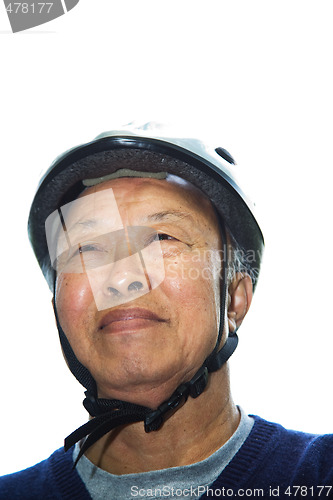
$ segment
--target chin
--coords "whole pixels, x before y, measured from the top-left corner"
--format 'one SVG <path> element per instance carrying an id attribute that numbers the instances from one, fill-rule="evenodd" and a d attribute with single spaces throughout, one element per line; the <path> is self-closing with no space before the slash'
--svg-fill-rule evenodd
<path id="1" fill-rule="evenodd" d="M 155 409 L 162 403 L 169 398 L 174 391 L 182 383 L 173 379 L 164 380 L 155 376 L 155 380 L 153 382 L 152 377 L 144 377 L 142 375 L 133 379 L 133 383 L 130 385 L 128 377 L 125 384 L 114 384 L 112 386 L 102 384 L 98 386 L 98 394 L 99 398 L 114 399 L 125 401 Z"/>

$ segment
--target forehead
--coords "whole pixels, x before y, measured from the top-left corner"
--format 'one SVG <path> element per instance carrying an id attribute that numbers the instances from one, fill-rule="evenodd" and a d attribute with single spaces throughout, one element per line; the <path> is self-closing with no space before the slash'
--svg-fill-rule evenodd
<path id="1" fill-rule="evenodd" d="M 109 216 L 111 206 L 115 208 L 121 218 L 128 217 L 132 219 L 169 211 L 171 220 L 172 212 L 176 218 L 177 212 L 191 215 L 196 219 L 201 218 L 211 225 L 216 227 L 216 215 L 211 203 L 200 190 L 188 182 L 175 176 L 170 176 L 164 180 L 160 180 L 148 178 L 123 178 L 110 180 L 86 189 L 79 197 L 80 201 L 80 212 L 86 212 L 87 216 L 90 210 L 99 213 L 100 217 Z"/>

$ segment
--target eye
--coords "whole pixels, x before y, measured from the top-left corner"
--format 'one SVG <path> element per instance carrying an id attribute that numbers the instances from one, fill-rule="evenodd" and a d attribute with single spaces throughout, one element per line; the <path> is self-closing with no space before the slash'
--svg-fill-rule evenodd
<path id="1" fill-rule="evenodd" d="M 149 236 L 146 240 L 144 246 L 146 246 L 154 242 L 161 241 L 180 241 L 175 238 L 171 236 L 166 233 L 154 233 L 150 235 Z"/>
<path id="2" fill-rule="evenodd" d="M 81 254 L 96 252 L 103 252 L 103 248 L 96 244 L 92 243 L 87 243 L 85 244 L 78 244 L 78 248 L 73 252 L 70 258 L 73 258 L 78 256 Z"/>
<path id="3" fill-rule="evenodd" d="M 95 245 L 90 244 L 86 244 L 86 245 L 79 246 L 79 248 L 76 253 L 78 252 L 81 253 L 95 251 L 101 251 L 101 249 Z"/>
<path id="4" fill-rule="evenodd" d="M 156 236 L 156 240 L 161 241 L 169 240 L 178 241 L 177 239 L 165 233 L 158 233 Z"/>

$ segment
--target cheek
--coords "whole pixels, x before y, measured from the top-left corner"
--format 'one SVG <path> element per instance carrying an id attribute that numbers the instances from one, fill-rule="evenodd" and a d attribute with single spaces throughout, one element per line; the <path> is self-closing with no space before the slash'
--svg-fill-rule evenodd
<path id="1" fill-rule="evenodd" d="M 186 261 L 175 259 L 170 266 L 166 266 L 166 277 L 164 283 L 164 292 L 167 296 L 177 323 L 177 329 L 181 343 L 181 350 L 188 363 L 199 367 L 215 346 L 218 334 L 220 317 L 220 310 L 219 273 L 211 259 L 202 259 Z"/>
<path id="2" fill-rule="evenodd" d="M 60 323 L 65 332 L 69 332 L 76 325 L 83 322 L 84 317 L 91 306 L 93 299 L 89 283 L 84 274 L 62 274 L 57 278 L 56 287 L 56 307 Z"/>
<path id="3" fill-rule="evenodd" d="M 202 321 L 212 320 L 215 326 L 219 318 L 220 280 L 220 267 L 218 261 L 210 255 L 207 257 L 201 255 L 188 256 L 181 256 L 167 263 L 165 267 L 165 274 L 164 287 L 166 292 L 173 301 L 178 309 L 183 308 L 187 310 L 188 321 L 193 322 L 193 317 L 198 317 L 202 316 Z M 190 316 L 191 311 L 192 317 Z"/>

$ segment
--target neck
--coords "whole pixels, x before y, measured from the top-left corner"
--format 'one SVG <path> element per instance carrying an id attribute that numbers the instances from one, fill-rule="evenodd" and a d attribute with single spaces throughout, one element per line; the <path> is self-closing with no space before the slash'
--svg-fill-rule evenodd
<path id="1" fill-rule="evenodd" d="M 210 375 L 210 379 L 206 390 L 196 399 L 191 398 L 168 419 L 158 431 L 154 431 L 147 434 L 144 430 L 143 422 L 134 423 L 115 429 L 102 438 L 87 451 L 86 456 L 97 466 L 116 475 L 144 472 L 179 466 L 188 465 L 205 459 L 222 446 L 236 430 L 239 423 L 239 412 L 232 400 L 230 392 L 228 368 L 226 364 L 221 370 Z"/>

